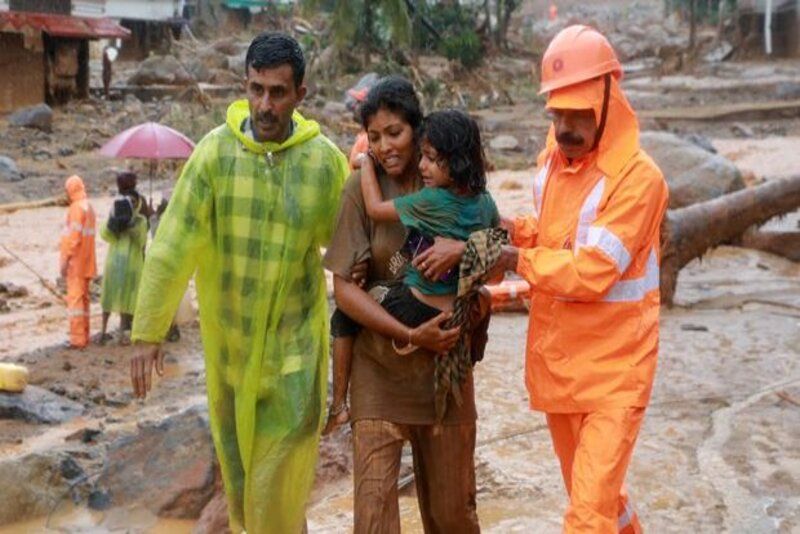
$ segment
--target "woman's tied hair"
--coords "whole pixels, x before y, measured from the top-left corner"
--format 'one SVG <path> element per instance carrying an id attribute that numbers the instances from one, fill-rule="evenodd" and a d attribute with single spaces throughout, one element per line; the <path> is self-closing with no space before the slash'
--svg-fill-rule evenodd
<path id="1" fill-rule="evenodd" d="M 282 33 L 274 32 L 263 32 L 254 38 L 247 51 L 245 59 L 245 75 L 251 66 L 257 71 L 266 68 L 274 68 L 286 64 L 291 65 L 295 87 L 302 85 L 304 78 L 306 65 L 303 52 L 298 42 L 290 36 Z"/>
<path id="2" fill-rule="evenodd" d="M 439 157 L 436 163 L 442 167 L 447 166 L 450 176 L 458 187 L 473 195 L 485 192 L 486 188 L 486 181 L 485 158 L 481 141 L 480 130 L 476 121 L 464 112 L 454 109 L 434 112 L 426 117 L 423 123 L 421 139 L 428 142 L 436 151 Z"/>
<path id="3" fill-rule="evenodd" d="M 380 79 L 374 87 L 370 90 L 360 108 L 360 118 L 362 126 L 366 130 L 370 119 L 381 109 L 385 109 L 400 116 L 403 120 L 409 124 L 416 134 L 423 120 L 423 115 L 420 103 L 413 86 L 410 81 L 400 76 L 392 75 Z"/>

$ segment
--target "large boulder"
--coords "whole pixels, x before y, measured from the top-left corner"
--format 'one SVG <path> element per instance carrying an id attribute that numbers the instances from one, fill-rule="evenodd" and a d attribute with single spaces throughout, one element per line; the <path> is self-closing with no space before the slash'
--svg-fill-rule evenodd
<path id="1" fill-rule="evenodd" d="M 22 393 L 8 393 L 0 392 L 0 418 L 18 419 L 33 423 L 57 424 L 65 422 L 81 415 L 84 411 L 83 405 L 39 387 L 28 385 Z"/>
<path id="2" fill-rule="evenodd" d="M 64 451 L 57 452 L 34 453 L 21 457 L 14 456 L 0 460 L 0 509 L 0 526 L 18 522 L 27 519 L 44 516 L 52 512 L 61 500 L 67 498 L 70 485 L 80 479 L 83 471 Z"/>
<path id="3" fill-rule="evenodd" d="M 97 484 L 98 491 L 110 497 L 110 506 L 138 505 L 157 515 L 178 518 L 197 518 L 214 494 L 216 474 L 215 455 L 204 405 L 197 405 L 156 422 L 148 424 L 141 424 L 137 433 L 121 437 L 110 445 L 105 463 L 106 467 Z"/>
<path id="4" fill-rule="evenodd" d="M 19 170 L 14 160 L 6 156 L 0 155 L 0 181 L 6 181 L 15 182 L 24 179 L 24 175 Z"/>
<path id="5" fill-rule="evenodd" d="M 53 110 L 46 104 L 39 104 L 35 106 L 21 109 L 9 116 L 8 120 L 10 124 L 14 126 L 34 128 L 47 132 L 52 132 Z"/>
<path id="6" fill-rule="evenodd" d="M 193 82 L 193 78 L 175 57 L 167 55 L 168 56 L 153 56 L 148 58 L 140 64 L 138 69 L 128 80 L 128 84 L 141 86 L 154 85 L 186 85 Z"/>
<path id="7" fill-rule="evenodd" d="M 643 132 L 640 138 L 641 146 L 655 161 L 663 173 L 669 185 L 670 195 L 669 207 L 674 209 L 705 201 L 736 191 L 745 187 L 741 172 L 733 163 L 720 155 L 712 153 L 693 143 L 668 132 Z"/>

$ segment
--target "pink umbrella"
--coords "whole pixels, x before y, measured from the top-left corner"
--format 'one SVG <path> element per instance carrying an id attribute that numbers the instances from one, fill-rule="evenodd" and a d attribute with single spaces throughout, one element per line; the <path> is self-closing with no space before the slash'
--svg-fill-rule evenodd
<path id="1" fill-rule="evenodd" d="M 117 135 L 100 148 L 100 153 L 108 157 L 146 159 L 152 160 L 150 168 L 150 202 L 152 205 L 152 182 L 156 161 L 162 159 L 184 159 L 190 157 L 195 145 L 188 137 L 169 127 L 153 122 L 148 122 L 130 128 Z"/>
<path id="2" fill-rule="evenodd" d="M 105 144 L 100 150 L 101 154 L 111 157 L 120 158 L 156 159 L 184 159 L 190 156 L 194 148 L 194 144 L 188 137 L 169 127 L 153 122 L 148 122 L 130 128 L 117 135 Z"/>

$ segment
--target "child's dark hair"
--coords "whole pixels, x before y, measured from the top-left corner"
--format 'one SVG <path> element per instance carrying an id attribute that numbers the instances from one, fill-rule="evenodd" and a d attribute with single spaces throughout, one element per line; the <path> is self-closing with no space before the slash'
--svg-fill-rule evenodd
<path id="1" fill-rule="evenodd" d="M 409 124 L 416 134 L 423 120 L 423 115 L 420 103 L 413 86 L 410 81 L 400 76 L 393 75 L 381 78 L 369 92 L 365 100 L 360 107 L 360 121 L 366 131 L 369 121 L 380 109 L 385 109 L 399 115 Z"/>
<path id="2" fill-rule="evenodd" d="M 440 159 L 437 163 L 441 166 L 447 165 L 450 176 L 458 187 L 473 195 L 485 192 L 486 184 L 485 157 L 481 141 L 480 130 L 476 121 L 464 112 L 457 110 L 445 110 L 431 113 L 424 119 L 421 136 L 421 140 L 426 141 L 436 150 Z"/>
<path id="3" fill-rule="evenodd" d="M 291 65 L 295 87 L 299 87 L 303 83 L 306 66 L 304 55 L 300 46 L 296 40 L 288 35 L 276 32 L 263 32 L 253 39 L 246 53 L 245 62 L 246 75 L 251 65 L 256 71 L 266 68 L 274 68 L 286 64 Z"/>

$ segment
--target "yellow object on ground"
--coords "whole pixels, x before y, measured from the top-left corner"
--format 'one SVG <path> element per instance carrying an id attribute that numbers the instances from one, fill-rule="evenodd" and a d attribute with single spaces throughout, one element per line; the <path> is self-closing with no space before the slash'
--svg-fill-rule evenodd
<path id="1" fill-rule="evenodd" d="M 186 289 L 189 279 L 195 271 L 206 371 L 211 431 L 220 462 L 228 501 L 231 531 L 252 534 L 301 532 L 304 524 L 305 506 L 312 485 L 327 386 L 328 312 L 320 248 L 330 237 L 338 210 L 341 189 L 349 168 L 345 156 L 319 132 L 319 125 L 294 113 L 294 133 L 282 144 L 256 142 L 242 131 L 249 114 L 247 101 L 239 100 L 228 108 L 227 124 L 217 128 L 201 140 L 185 166 L 145 261 L 134 318 L 132 340 L 162 342 Z"/>
<path id="2" fill-rule="evenodd" d="M 26 367 L 8 363 L 0 363 L 0 391 L 19 393 L 23 391 L 27 385 L 29 372 Z"/>

